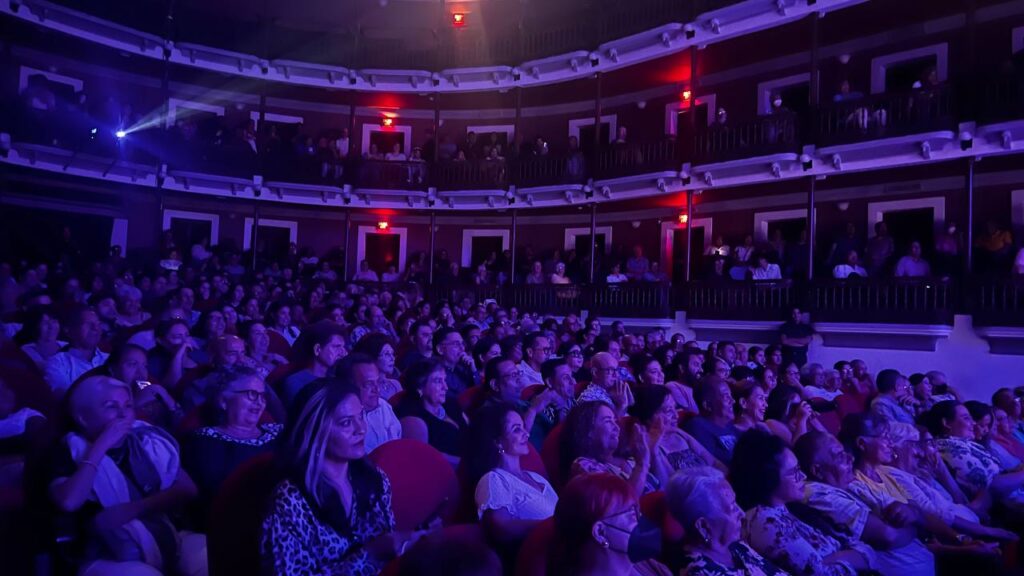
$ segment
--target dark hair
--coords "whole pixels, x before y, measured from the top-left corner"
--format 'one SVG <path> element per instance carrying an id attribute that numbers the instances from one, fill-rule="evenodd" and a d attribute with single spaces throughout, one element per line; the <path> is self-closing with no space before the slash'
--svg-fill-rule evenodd
<path id="1" fill-rule="evenodd" d="M 759 388 L 764 390 L 764 386 L 759 382 L 752 379 L 746 379 L 735 382 L 731 389 L 732 394 L 735 403 L 734 410 L 738 416 L 741 412 L 740 400 L 744 400 L 749 399 L 755 389 Z"/>
<path id="2" fill-rule="evenodd" d="M 637 387 L 634 391 L 634 404 L 628 408 L 628 414 L 635 418 L 643 424 L 647 425 L 661 409 L 665 400 L 669 395 L 669 390 L 664 386 L 643 386 Z"/>
<path id="3" fill-rule="evenodd" d="M 208 322 L 214 313 L 219 313 L 223 315 L 223 312 L 218 308 L 212 308 L 202 313 L 199 320 L 196 325 L 195 336 L 205 339 L 209 339 L 210 335 L 208 331 Z"/>
<path id="4" fill-rule="evenodd" d="M 891 369 L 884 369 L 877 374 L 875 384 L 879 393 L 888 393 L 894 391 L 902 375 L 897 370 Z"/>
<path id="5" fill-rule="evenodd" d="M 630 367 L 638 382 L 642 380 L 642 375 L 646 372 L 646 368 L 653 362 L 658 362 L 659 366 L 662 364 L 653 356 L 645 354 L 639 354 L 629 359 Z M 650 384 L 647 382 L 643 382 L 643 384 Z"/>
<path id="6" fill-rule="evenodd" d="M 800 467 L 808 477 L 814 480 L 822 480 L 813 473 L 813 466 L 816 462 L 817 455 L 821 450 L 824 444 L 831 436 L 829 433 L 816 430 L 810 430 L 798 438 L 793 447 L 793 451 L 798 461 Z"/>
<path id="7" fill-rule="evenodd" d="M 720 385 L 726 381 L 714 374 L 709 374 L 704 376 L 694 389 L 693 392 L 694 400 L 699 411 L 704 411 L 703 403 L 710 398 L 718 391 Z"/>
<path id="8" fill-rule="evenodd" d="M 460 333 L 465 340 L 468 340 L 471 332 L 475 330 L 480 331 L 480 327 L 474 324 L 464 324 L 459 331 Z"/>
<path id="9" fill-rule="evenodd" d="M 501 356 L 490 359 L 485 366 L 484 375 L 484 384 L 488 393 L 492 392 L 490 385 L 491 382 L 500 378 L 499 366 L 503 363 L 507 362 L 511 363 L 511 360 L 502 356 Z"/>
<path id="10" fill-rule="evenodd" d="M 975 400 L 971 400 L 964 402 L 965 409 L 966 408 L 974 421 L 977 422 L 986 416 L 992 416 L 992 407 L 986 403 Z"/>
<path id="11" fill-rule="evenodd" d="M 570 469 L 572 464 L 578 456 L 591 456 L 591 434 L 595 427 L 599 410 L 608 405 L 600 401 L 588 401 L 576 405 L 566 417 L 561 437 L 560 456 L 559 463 L 561 478 L 569 478 Z"/>
<path id="12" fill-rule="evenodd" d="M 376 358 L 368 354 L 356 352 L 343 357 L 335 366 L 335 372 L 337 379 L 347 383 L 353 383 L 352 373 L 356 365 L 372 365 L 376 366 Z"/>
<path id="13" fill-rule="evenodd" d="M 542 337 L 546 337 L 544 332 L 538 331 L 526 333 L 522 338 L 522 344 L 525 353 L 525 349 L 532 348 L 536 343 L 537 339 Z"/>
<path id="14" fill-rule="evenodd" d="M 834 364 L 833 369 L 842 371 L 841 370 L 846 366 L 850 366 L 852 364 L 848 361 L 843 360 L 839 361 L 838 361 Z"/>
<path id="15" fill-rule="evenodd" d="M 188 328 L 188 324 L 184 319 L 174 318 L 175 319 L 164 320 L 158 323 L 154 331 L 154 336 L 159 339 L 165 337 L 173 327 L 180 324 Z"/>
<path id="16" fill-rule="evenodd" d="M 943 421 L 951 421 L 955 419 L 956 415 L 956 407 L 960 404 L 954 400 L 946 400 L 937 403 L 926 413 L 922 417 L 922 422 L 928 429 L 931 434 L 936 438 L 948 437 L 948 433 Z"/>
<path id="17" fill-rule="evenodd" d="M 776 352 L 782 352 L 782 347 L 778 345 L 771 345 L 765 348 L 766 359 L 771 357 Z"/>
<path id="18" fill-rule="evenodd" d="M 383 334 L 376 333 L 372 333 L 364 336 L 354 345 L 353 352 L 364 354 L 375 360 L 381 356 L 384 346 L 389 345 L 394 349 L 394 345 L 389 337 Z"/>
<path id="19" fill-rule="evenodd" d="M 1016 398 L 1012 390 L 1005 387 L 999 389 L 992 395 L 991 402 L 993 406 L 998 407 L 1006 411 L 1004 407 L 1009 402 L 1015 402 Z"/>
<path id="20" fill-rule="evenodd" d="M 928 375 L 921 373 L 915 373 L 908 377 L 911 386 L 916 386 L 926 379 Z"/>
<path id="21" fill-rule="evenodd" d="M 558 349 L 557 353 L 559 357 L 566 358 L 570 352 L 573 347 L 580 348 L 582 354 L 582 345 L 574 340 L 570 340 L 561 344 Z"/>
<path id="22" fill-rule="evenodd" d="M 482 363 L 483 356 L 489 351 L 491 347 L 492 347 L 499 342 L 492 337 L 481 337 L 474 346 L 472 351 L 474 358 L 479 364 Z"/>
<path id="23" fill-rule="evenodd" d="M 738 504 L 745 510 L 761 505 L 768 504 L 781 483 L 781 458 L 786 448 L 785 442 L 776 435 L 756 429 L 751 429 L 740 436 L 735 446 L 729 472 L 729 479 L 735 491 Z"/>
<path id="24" fill-rule="evenodd" d="M 564 365 L 568 365 L 567 360 L 563 357 L 555 357 L 547 360 L 541 365 L 541 371 L 542 379 L 546 382 L 553 377 L 557 368 Z"/>
<path id="25" fill-rule="evenodd" d="M 446 339 L 448 335 L 454 333 L 459 334 L 458 330 L 454 328 L 450 327 L 440 327 L 433 333 L 433 339 L 432 343 L 435 350 Z"/>
<path id="26" fill-rule="evenodd" d="M 470 425 L 468 434 L 464 435 L 466 442 L 466 461 L 469 478 L 469 486 L 476 486 L 480 479 L 488 472 L 496 468 L 500 462 L 501 454 L 498 450 L 497 442 L 504 433 L 506 419 L 509 413 L 517 412 L 515 407 L 509 403 L 501 402 L 483 407 L 477 412 Z"/>
<path id="27" fill-rule="evenodd" d="M 122 360 L 126 354 L 132 351 L 136 351 L 140 352 L 145 356 L 147 355 L 147 351 L 142 347 L 135 344 L 125 342 L 112 349 L 108 357 L 103 365 L 107 369 L 108 373 L 111 368 Z"/>
<path id="28" fill-rule="evenodd" d="M 510 335 L 504 337 L 499 341 L 499 345 L 502 351 L 502 356 L 510 357 L 512 351 L 516 346 L 521 344 L 521 338 L 516 335 Z"/>
<path id="29" fill-rule="evenodd" d="M 751 346 L 748 350 L 748 361 L 753 362 L 757 354 L 762 351 L 762 348 L 757 346 Z"/>
<path id="30" fill-rule="evenodd" d="M 752 369 L 747 366 L 743 365 L 736 365 L 731 369 L 730 374 L 730 378 L 737 381 L 752 378 L 754 373 Z"/>
<path id="31" fill-rule="evenodd" d="M 793 397 L 802 397 L 799 389 L 785 384 L 778 384 L 768 395 L 765 418 L 782 422 L 788 419 L 790 406 Z"/>
<path id="32" fill-rule="evenodd" d="M 848 414 L 843 418 L 838 438 L 845 448 L 853 455 L 855 462 L 859 462 L 863 455 L 857 443 L 858 439 L 866 436 L 871 437 L 878 436 L 886 430 L 887 422 L 882 418 L 869 412 Z"/>
<path id="33" fill-rule="evenodd" d="M 334 336 L 343 337 L 341 327 L 329 321 L 320 321 L 303 329 L 292 348 L 293 361 L 300 364 L 310 363 L 316 357 L 315 346 L 325 347 Z"/>
<path id="34" fill-rule="evenodd" d="M 236 366 L 219 368 L 203 379 L 211 384 L 206 387 L 203 393 L 205 401 L 200 408 L 200 418 L 206 426 L 215 426 L 223 423 L 227 412 L 222 409 L 217 401 L 219 395 L 228 389 L 231 384 L 240 380 L 254 378 L 263 381 L 259 374 L 253 369 L 238 365 Z"/>
<path id="35" fill-rule="evenodd" d="M 410 395 L 416 395 L 416 393 L 424 388 L 430 375 L 438 369 L 443 367 L 442 360 L 432 357 L 415 362 L 409 367 L 402 376 L 402 381 L 403 389 L 407 391 Z"/>
<path id="36" fill-rule="evenodd" d="M 47 316 L 59 321 L 59 318 L 50 306 L 34 306 L 25 311 L 21 318 L 22 326 L 18 333 L 14 336 L 14 340 L 20 347 L 36 341 L 39 337 L 43 318 Z"/>

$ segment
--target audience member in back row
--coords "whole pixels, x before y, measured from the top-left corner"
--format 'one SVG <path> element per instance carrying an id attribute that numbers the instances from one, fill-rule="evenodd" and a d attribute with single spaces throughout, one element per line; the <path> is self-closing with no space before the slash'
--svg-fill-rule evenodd
<path id="1" fill-rule="evenodd" d="M 86 307 L 79 307 L 68 316 L 67 324 L 68 345 L 48 359 L 45 366 L 46 379 L 52 389 L 58 396 L 63 394 L 79 377 L 88 371 L 101 365 L 106 361 L 107 355 L 98 348 L 102 335 L 99 319 L 95 311 Z"/>
<path id="2" fill-rule="evenodd" d="M 439 359 L 429 359 L 417 363 L 405 372 L 403 385 L 405 392 L 395 411 L 401 422 L 403 438 L 416 439 L 428 443 L 442 453 L 449 461 L 456 463 L 461 459 L 463 447 L 463 433 L 468 424 L 468 420 L 462 412 L 454 398 L 449 396 L 445 367 Z"/>

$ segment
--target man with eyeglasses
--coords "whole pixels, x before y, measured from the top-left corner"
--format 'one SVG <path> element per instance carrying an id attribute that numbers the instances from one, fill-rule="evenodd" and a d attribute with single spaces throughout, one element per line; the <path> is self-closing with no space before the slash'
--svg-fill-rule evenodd
<path id="1" fill-rule="evenodd" d="M 428 320 L 416 320 L 409 329 L 409 338 L 411 345 L 411 349 L 403 355 L 401 359 L 396 363 L 399 370 L 404 372 L 408 367 L 420 361 L 430 358 L 433 354 L 433 339 L 434 331 Z"/>
<path id="2" fill-rule="evenodd" d="M 454 398 L 478 382 L 474 361 L 465 349 L 465 344 L 459 331 L 453 328 L 442 328 L 434 333 L 433 341 L 435 350 L 445 369 L 449 398 Z"/>
<path id="3" fill-rule="evenodd" d="M 485 368 L 484 377 L 488 397 L 483 406 L 505 403 L 516 407 L 523 419 L 525 429 L 530 432 L 531 443 L 537 448 L 551 428 L 546 421 L 537 417 L 554 400 L 555 392 L 547 389 L 537 394 L 529 401 L 522 400 L 522 393 L 527 384 L 523 381 L 521 371 L 511 360 L 501 357 L 490 359 Z"/>
<path id="4" fill-rule="evenodd" d="M 550 340 L 540 332 L 534 332 L 524 335 L 522 346 L 524 357 L 518 368 L 522 375 L 524 386 L 544 384 L 540 366 L 550 357 L 552 350 L 552 345 Z"/>
<path id="5" fill-rule="evenodd" d="M 353 383 L 360 391 L 360 398 L 365 415 L 366 431 L 364 441 L 366 453 L 370 453 L 379 446 L 387 442 L 401 438 L 402 432 L 401 425 L 389 403 L 380 401 L 380 372 L 374 359 L 367 355 L 355 353 L 338 363 L 337 372 L 339 379 Z"/>
<path id="6" fill-rule="evenodd" d="M 633 404 L 633 395 L 627 384 L 619 378 L 619 368 L 617 359 L 608 352 L 599 352 L 592 357 L 591 364 L 592 382 L 580 395 L 577 401 L 580 403 L 592 401 L 599 401 L 605 403 L 614 409 L 619 416 L 624 416 L 628 407 Z"/>
<path id="7" fill-rule="evenodd" d="M 910 429 L 915 429 L 915 410 L 917 403 L 913 396 L 908 379 L 894 369 L 888 369 L 880 371 L 876 378 L 876 387 L 879 395 L 871 402 L 870 412 L 889 421 L 891 426 L 898 428 L 908 428 L 902 433 L 909 437 L 915 436 Z"/>

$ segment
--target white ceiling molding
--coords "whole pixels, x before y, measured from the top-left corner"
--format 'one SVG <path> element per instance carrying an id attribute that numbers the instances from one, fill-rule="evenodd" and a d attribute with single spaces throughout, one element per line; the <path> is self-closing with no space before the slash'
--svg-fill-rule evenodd
<path id="1" fill-rule="evenodd" d="M 696 32 L 688 39 L 683 23 L 669 23 L 644 32 L 602 44 L 593 53 L 581 51 L 525 62 L 515 67 L 499 66 L 443 70 L 436 72 L 420 70 L 356 70 L 344 67 L 286 60 L 266 60 L 253 55 L 189 43 L 175 43 L 43 0 L 21 0 L 0 3 L 0 11 L 23 21 L 111 47 L 116 50 L 157 60 L 167 59 L 173 63 L 249 78 L 316 87 L 385 92 L 468 92 L 544 85 L 587 77 L 599 71 L 611 71 L 685 50 L 692 46 L 703 46 L 799 20 L 814 12 L 823 14 L 862 3 L 867 0 L 819 0 L 812 5 L 794 0 L 783 0 L 786 9 L 779 11 L 775 3 L 750 0 L 700 15 L 690 24 Z"/>

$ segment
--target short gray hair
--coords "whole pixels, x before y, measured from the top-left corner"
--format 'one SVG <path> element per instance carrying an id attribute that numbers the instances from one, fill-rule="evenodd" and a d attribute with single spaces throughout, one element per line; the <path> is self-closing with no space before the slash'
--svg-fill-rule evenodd
<path id="1" fill-rule="evenodd" d="M 721 489 L 723 485 L 728 485 L 724 475 L 716 469 L 709 467 L 699 467 L 678 472 L 671 477 L 666 490 L 666 500 L 668 508 L 673 517 L 682 525 L 685 531 L 692 532 L 696 521 L 702 518 L 709 518 L 722 515 L 728 512 L 721 509 Z"/>

